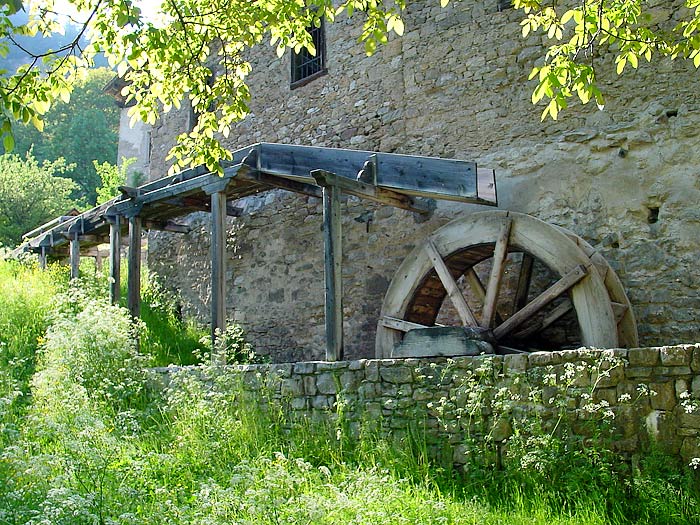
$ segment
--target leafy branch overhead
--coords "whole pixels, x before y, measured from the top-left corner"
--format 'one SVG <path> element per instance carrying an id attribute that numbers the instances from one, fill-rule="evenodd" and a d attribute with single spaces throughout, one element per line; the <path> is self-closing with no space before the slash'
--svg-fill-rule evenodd
<path id="1" fill-rule="evenodd" d="M 547 104 L 542 114 L 543 120 L 549 117 L 556 120 L 560 111 L 567 108 L 568 99 L 576 96 L 584 105 L 593 99 L 601 109 L 604 104 L 604 97 L 598 86 L 596 67 L 602 64 L 603 51 L 611 52 L 618 76 L 628 67 L 638 68 L 640 62 L 663 56 L 672 59 L 679 57 L 691 59 L 696 68 L 700 67 L 700 0 L 657 2 L 646 0 L 578 0 L 574 2 L 527 0 L 514 0 L 514 6 L 525 14 L 521 24 L 523 37 L 538 33 L 545 35 L 550 42 L 542 64 L 533 68 L 529 78 L 538 81 L 532 95 L 533 104 L 545 100 Z"/>
<path id="2" fill-rule="evenodd" d="M 248 113 L 249 90 L 246 80 L 252 68 L 247 59 L 250 48 L 261 44 L 274 46 L 280 56 L 290 49 L 316 51 L 307 28 L 320 25 L 322 20 L 332 23 L 337 16 L 361 14 L 364 23 L 359 37 L 369 55 L 393 33 L 400 36 L 404 31 L 403 13 L 406 0 L 344 0 L 339 4 L 330 0 L 164 0 L 160 8 L 162 19 L 156 24 L 144 16 L 134 0 L 67 0 L 77 11 L 84 13 L 77 38 L 59 50 L 39 55 L 28 53 L 30 63 L 14 72 L 0 70 L 0 130 L 6 150 L 13 149 L 13 121 L 21 121 L 42 129 L 42 117 L 57 99 L 69 100 L 73 84 L 102 52 L 127 84 L 122 94 L 132 103 L 131 117 L 153 125 L 160 114 L 189 101 L 199 120 L 190 132 L 182 135 L 170 153 L 176 168 L 204 164 L 213 170 L 220 170 L 220 161 L 230 159 L 232 155 L 219 141 L 229 135 L 234 124 Z M 533 102 L 547 101 L 543 117 L 556 118 L 573 95 L 585 103 L 594 100 L 601 106 L 604 98 L 597 86 L 596 59 L 602 47 L 615 52 L 618 73 L 656 55 L 688 57 L 700 66 L 700 0 L 686 0 L 683 12 L 671 11 L 673 23 L 662 16 L 668 9 L 650 7 L 644 0 L 579 0 L 562 5 L 556 0 L 514 0 L 514 6 L 523 11 L 523 35 L 542 33 L 553 41 L 540 64 L 531 73 L 538 82 L 533 94 Z M 9 16 L 23 7 L 19 0 L 0 0 L 0 56 L 5 56 L 19 36 L 57 32 L 63 22 L 54 12 L 54 0 L 35 0 L 25 7 L 30 21 L 16 25 Z M 450 0 L 439 0 L 444 8 Z"/>

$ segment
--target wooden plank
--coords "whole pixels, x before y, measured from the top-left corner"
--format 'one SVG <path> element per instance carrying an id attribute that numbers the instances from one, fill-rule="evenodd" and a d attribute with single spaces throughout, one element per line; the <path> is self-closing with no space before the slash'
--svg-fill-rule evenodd
<path id="1" fill-rule="evenodd" d="M 331 361 L 343 360 L 343 304 L 342 281 L 342 241 L 340 189 L 333 186 L 323 187 L 323 215 L 325 278 L 325 319 L 326 341 L 326 360 Z"/>
<path id="2" fill-rule="evenodd" d="M 191 232 L 191 227 L 187 225 L 175 223 L 171 221 L 165 221 L 143 220 L 143 228 L 149 230 L 164 231 L 176 233 L 182 233 L 186 234 Z"/>
<path id="3" fill-rule="evenodd" d="M 385 316 L 380 319 L 379 323 L 383 326 L 391 329 L 403 332 L 408 332 L 408 331 L 420 328 L 427 328 L 427 326 L 421 324 L 415 323 L 392 317 Z"/>
<path id="4" fill-rule="evenodd" d="M 110 300 L 112 304 L 118 304 L 120 299 L 121 275 L 120 271 L 121 267 L 121 216 L 116 216 L 113 223 L 110 226 L 110 248 L 109 252 L 110 262 Z"/>
<path id="5" fill-rule="evenodd" d="M 78 234 L 76 232 L 70 240 L 70 278 L 71 280 L 79 278 L 80 252 L 80 242 L 78 238 Z"/>
<path id="6" fill-rule="evenodd" d="M 376 202 L 382 204 L 393 206 L 402 209 L 424 214 L 429 213 L 431 210 L 414 202 L 410 197 L 388 190 L 376 187 L 362 182 L 341 177 L 335 174 L 321 170 L 315 170 L 311 174 L 314 179 L 319 186 L 335 186 L 341 189 L 345 193 Z"/>
<path id="7" fill-rule="evenodd" d="M 617 323 L 621 321 L 628 311 L 629 309 L 628 305 L 621 303 L 615 302 L 611 302 L 612 307 L 615 318 Z"/>
<path id="8" fill-rule="evenodd" d="M 225 331 L 226 327 L 226 206 L 227 195 L 223 192 L 211 193 L 211 287 L 212 291 L 211 314 L 212 365 L 226 365 L 226 353 L 219 350 L 217 343 L 217 337 Z"/>
<path id="9" fill-rule="evenodd" d="M 311 184 L 294 180 L 287 179 L 273 174 L 263 173 L 246 167 L 242 167 L 238 172 L 237 177 L 242 180 L 257 182 L 274 188 L 278 188 L 319 198 L 323 197 L 321 189 Z M 308 180 L 314 180 L 310 177 L 307 177 Z"/>
<path id="10" fill-rule="evenodd" d="M 534 258 L 530 255 L 523 252 L 514 301 L 514 307 L 513 311 L 517 311 L 521 309 L 526 305 L 530 287 L 534 263 Z"/>
<path id="11" fill-rule="evenodd" d="M 378 186 L 400 193 L 468 202 L 482 202 L 477 196 L 475 163 L 468 161 L 343 149 L 261 143 L 259 147 L 258 167 L 261 171 L 272 174 L 302 178 L 307 177 L 311 171 L 320 170 L 332 172 L 346 179 L 355 180 L 367 160 L 374 155 L 376 160 L 376 181 Z"/>
<path id="12" fill-rule="evenodd" d="M 436 271 L 449 297 L 457 311 L 463 326 L 477 327 L 478 323 L 472 311 L 460 290 L 452 275 L 431 239 L 428 239 L 424 248 Z"/>
<path id="13" fill-rule="evenodd" d="M 491 328 L 494 323 L 497 306 L 497 302 L 503 275 L 505 263 L 508 252 L 508 244 L 512 222 L 512 218 L 506 217 L 497 239 L 494 251 L 493 259 L 493 263 L 484 301 L 481 326 L 485 328 Z"/>
<path id="14" fill-rule="evenodd" d="M 494 330 L 494 336 L 499 339 L 507 335 L 524 322 L 535 314 L 542 308 L 567 291 L 581 280 L 587 275 L 587 268 L 580 264 L 543 292 L 536 298 L 497 327 Z"/>
<path id="15" fill-rule="evenodd" d="M 142 230 L 141 223 L 141 218 L 137 215 L 129 218 L 129 241 L 128 264 L 127 287 L 127 305 L 131 315 L 135 318 L 140 317 L 140 282 L 141 260 L 141 234 Z"/>

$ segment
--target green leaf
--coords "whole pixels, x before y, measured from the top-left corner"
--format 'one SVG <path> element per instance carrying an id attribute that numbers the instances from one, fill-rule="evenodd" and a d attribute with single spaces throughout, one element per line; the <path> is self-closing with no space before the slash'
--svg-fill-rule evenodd
<path id="1" fill-rule="evenodd" d="M 3 138 L 3 142 L 5 153 L 7 153 L 11 152 L 14 148 L 15 144 L 14 137 L 11 133 L 6 133 Z"/>

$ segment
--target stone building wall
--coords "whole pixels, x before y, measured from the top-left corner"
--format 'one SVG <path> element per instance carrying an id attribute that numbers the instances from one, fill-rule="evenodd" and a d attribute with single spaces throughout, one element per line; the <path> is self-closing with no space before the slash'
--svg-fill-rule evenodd
<path id="1" fill-rule="evenodd" d="M 679 456 L 686 464 L 700 455 L 700 344 L 670 347 L 617 350 L 581 350 L 500 356 L 462 357 L 451 360 L 439 359 L 364 360 L 337 362 L 304 362 L 268 365 L 240 365 L 215 370 L 217 387 L 241 388 L 255 397 L 289 410 L 293 416 L 335 419 L 340 403 L 344 420 L 351 432 L 357 434 L 364 423 L 378 426 L 397 435 L 411 428 L 425 428 L 437 454 L 445 455 L 444 444 L 449 444 L 447 453 L 455 464 L 466 463 L 465 435 L 468 429 L 483 439 L 485 427 L 490 433 L 490 441 L 504 445 L 518 424 L 516 417 L 538 419 L 545 431 L 556 425 L 568 425 L 573 432 L 585 436 L 600 430 L 606 421 L 612 424 L 611 435 L 616 451 L 629 456 L 641 452 L 654 440 L 667 453 Z M 475 412 L 467 399 L 483 398 L 482 409 Z M 167 383 L 176 370 L 159 369 Z M 473 426 L 481 414 L 487 414 L 481 427 Z M 499 404 L 491 402 L 497 395 Z"/>
<path id="2" fill-rule="evenodd" d="M 700 272 L 696 272 L 700 249 L 700 177 L 700 107 L 696 71 L 691 64 L 662 60 L 616 77 L 605 56 L 599 58 L 607 104 L 603 111 L 574 103 L 557 121 L 540 121 L 541 109 L 530 102 L 533 83 L 526 78 L 542 51 L 540 39 L 520 39 L 519 11 L 497 11 L 497 1 L 465 0 L 441 9 L 438 1 L 411 2 L 405 18 L 406 32 L 402 38 L 393 37 L 370 58 L 358 42 L 360 19 L 341 20 L 327 26 L 328 74 L 291 91 L 289 55 L 277 58 L 272 48 L 259 48 L 253 58 L 251 114 L 231 134 L 232 149 L 261 141 L 350 148 L 467 159 L 496 170 L 500 208 L 522 212 L 571 229 L 595 246 L 617 270 L 634 308 L 643 345 L 698 341 Z M 323 357 L 323 293 L 321 211 L 318 200 L 276 191 L 237 203 L 247 213 L 229 222 L 229 317 L 242 321 L 258 350 L 279 361 Z M 375 327 L 382 298 L 396 268 L 414 245 L 448 220 L 483 208 L 443 202 L 429 220 L 421 223 L 410 213 L 349 199 L 343 208 L 346 357 L 373 357 Z M 192 234 L 153 234 L 149 241 L 151 267 L 184 294 L 188 310 L 206 318 L 208 310 L 208 220 L 196 214 L 188 219 L 194 228 Z M 189 111 L 169 113 L 152 131 L 151 178 L 167 172 L 165 157 L 176 135 L 187 126 Z M 656 9 L 658 21 L 673 21 L 673 7 Z"/>

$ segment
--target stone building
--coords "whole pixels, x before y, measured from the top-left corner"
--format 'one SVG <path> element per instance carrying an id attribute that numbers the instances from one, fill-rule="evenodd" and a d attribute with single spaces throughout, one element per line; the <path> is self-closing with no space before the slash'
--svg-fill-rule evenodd
<path id="1" fill-rule="evenodd" d="M 531 69 L 544 52 L 540 38 L 521 39 L 519 11 L 499 9 L 498 0 L 465 0 L 441 9 L 438 2 L 427 0 L 408 4 L 403 38 L 394 37 L 369 58 L 359 42 L 360 19 L 342 19 L 326 26 L 324 62 L 309 81 L 292 83 L 290 54 L 277 58 L 273 48 L 259 48 L 252 58 L 250 115 L 231 132 L 228 146 L 236 148 L 259 142 L 303 144 L 466 159 L 496 170 L 500 208 L 527 213 L 574 231 L 596 247 L 617 271 L 635 309 L 641 343 L 647 346 L 697 341 L 700 310 L 700 208 L 700 105 L 696 70 L 687 62 L 662 60 L 617 77 L 605 56 L 599 57 L 601 86 L 608 102 L 604 110 L 574 103 L 557 121 L 539 121 L 542 108 L 531 105 L 532 82 L 526 80 Z M 243 324 L 257 350 L 278 361 L 322 358 L 324 350 L 324 299 L 321 203 L 315 198 L 275 191 L 234 203 L 246 212 L 228 223 L 229 318 Z M 414 214 L 350 198 L 343 209 L 346 358 L 372 357 L 376 325 L 383 296 L 396 268 L 415 244 L 450 219 L 479 210 L 480 206 L 441 202 L 429 220 L 420 220 Z M 182 294 L 187 311 L 207 319 L 209 294 L 208 219 L 203 213 L 186 218 L 193 228 L 190 234 L 152 233 L 149 238 L 149 266 Z M 190 114 L 185 110 L 165 115 L 151 131 L 150 178 L 167 173 L 166 155 L 177 135 L 189 126 Z M 673 19 L 674 9 L 659 7 L 653 13 L 660 22 Z"/>

